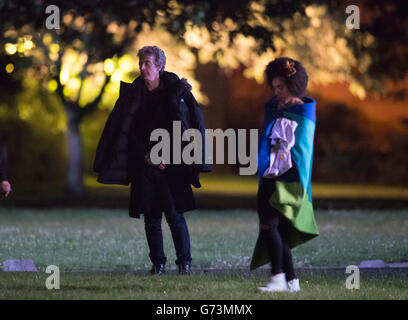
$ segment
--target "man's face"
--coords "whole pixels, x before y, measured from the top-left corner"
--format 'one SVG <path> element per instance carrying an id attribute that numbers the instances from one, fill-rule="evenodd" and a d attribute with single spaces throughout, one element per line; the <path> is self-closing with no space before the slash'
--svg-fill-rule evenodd
<path id="1" fill-rule="evenodd" d="M 146 81 L 150 81 L 149 82 L 157 80 L 159 76 L 160 67 L 156 65 L 154 56 L 152 55 L 145 55 L 140 58 L 139 65 L 141 73 L 142 78 Z"/>

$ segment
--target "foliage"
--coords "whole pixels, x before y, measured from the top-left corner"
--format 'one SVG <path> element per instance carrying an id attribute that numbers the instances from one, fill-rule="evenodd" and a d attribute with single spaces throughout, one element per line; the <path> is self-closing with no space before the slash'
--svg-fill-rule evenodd
<path id="1" fill-rule="evenodd" d="M 185 0 L 123 1 L 94 0 L 86 1 L 46 1 L 2 0 L 0 4 L 0 63 L 0 94 L 5 97 L 1 103 L 0 115 L 11 114 L 28 122 L 30 126 L 42 125 L 58 135 L 82 121 L 87 116 L 81 127 L 84 137 L 86 168 L 89 168 L 104 119 L 117 97 L 120 79 L 129 82 L 138 76 L 136 51 L 143 45 L 160 45 L 168 56 L 168 69 L 188 78 L 199 101 L 205 105 L 210 102 L 194 75 L 198 63 L 216 62 L 224 71 L 243 67 L 245 76 L 262 82 L 265 65 L 275 57 L 285 55 L 302 61 L 309 73 L 312 82 L 319 83 L 346 81 L 354 94 L 363 99 L 369 89 L 381 95 L 385 93 L 384 81 L 389 78 L 395 80 L 401 79 L 408 69 L 405 57 L 407 38 L 406 20 L 399 0 L 388 1 L 382 4 L 365 0 L 358 2 L 362 17 L 361 30 L 346 30 L 345 25 L 347 1 L 335 0 L 327 1 L 313 0 L 301 2 L 292 0 L 281 1 L 269 0 L 189 1 Z M 61 9 L 61 30 L 47 30 L 44 24 L 46 19 L 45 8 L 52 3 Z M 65 113 L 56 111 L 55 106 L 63 106 Z M 403 98 L 403 93 L 399 91 L 392 94 Z M 397 146 L 406 146 L 402 140 Z M 6 106 L 12 111 L 4 111 Z"/>
<path id="2" fill-rule="evenodd" d="M 0 140 L 4 142 L 8 148 L 8 155 L 9 179 L 16 192 L 21 187 L 29 185 L 36 188 L 40 185 L 48 185 L 61 186 L 65 178 L 66 164 L 66 153 L 64 141 L 64 135 L 61 133 L 49 134 L 48 128 L 21 120 L 19 118 L 8 116 L 0 118 Z"/>
<path id="3" fill-rule="evenodd" d="M 264 65 L 276 56 L 287 55 L 300 59 L 306 66 L 315 81 L 319 82 L 348 81 L 352 92 L 364 99 L 366 89 L 373 89 L 377 92 L 384 92 L 382 84 L 386 78 L 403 79 L 408 68 L 402 54 L 407 33 L 397 31 L 406 21 L 402 19 L 401 1 L 391 1 L 384 5 L 361 0 L 358 4 L 364 18 L 360 30 L 349 30 L 345 28 L 345 2 L 337 0 L 327 1 L 287 1 L 280 3 L 273 0 L 243 1 L 161 1 L 118 1 L 114 3 L 107 1 L 54 1 L 62 13 L 61 30 L 51 31 L 44 29 L 46 1 L 1 1 L 0 15 L 4 23 L 0 29 L 0 40 L 8 46 L 7 53 L 16 52 L 21 57 L 42 57 L 42 64 L 37 66 L 43 75 L 50 74 L 54 80 L 50 85 L 63 99 L 81 101 L 81 106 L 85 107 L 87 101 L 92 105 L 86 113 L 93 111 L 97 107 L 89 102 L 97 98 L 100 90 L 111 74 L 115 83 L 133 69 L 129 65 L 114 75 L 115 69 L 104 73 L 99 64 L 115 57 L 122 57 L 132 46 L 140 34 L 146 34 L 145 40 L 155 38 L 157 33 L 148 34 L 147 29 L 168 31 L 173 37 L 173 44 L 183 40 L 198 56 L 200 62 L 217 61 L 221 67 L 237 68 L 241 63 L 247 67 L 246 75 L 262 82 Z M 400 48 L 394 54 L 387 50 L 391 41 Z M 188 49 L 181 55 L 190 60 Z M 42 53 L 33 53 L 30 49 L 41 49 Z M 75 56 L 69 64 L 68 52 Z M 389 28 L 380 27 L 385 22 Z"/>

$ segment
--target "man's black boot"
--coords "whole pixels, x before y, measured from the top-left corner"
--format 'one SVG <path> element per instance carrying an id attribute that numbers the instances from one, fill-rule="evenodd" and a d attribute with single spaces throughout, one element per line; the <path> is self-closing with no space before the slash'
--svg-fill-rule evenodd
<path id="1" fill-rule="evenodd" d="M 190 275 L 191 267 L 190 263 L 186 263 L 184 264 L 180 264 L 179 267 L 179 274 L 188 275 L 189 273 Z"/>
<path id="2" fill-rule="evenodd" d="M 151 271 L 149 272 L 153 275 L 161 275 L 165 273 L 165 265 L 163 264 L 156 264 L 158 265 L 153 265 Z"/>

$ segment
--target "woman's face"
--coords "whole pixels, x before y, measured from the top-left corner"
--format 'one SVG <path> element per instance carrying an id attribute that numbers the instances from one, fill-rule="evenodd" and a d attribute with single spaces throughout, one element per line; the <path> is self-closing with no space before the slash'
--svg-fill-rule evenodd
<path id="1" fill-rule="evenodd" d="M 277 77 L 272 79 L 272 87 L 277 97 L 280 102 L 285 103 L 291 98 L 293 98 L 293 96 L 289 91 L 285 83 L 281 77 Z"/>

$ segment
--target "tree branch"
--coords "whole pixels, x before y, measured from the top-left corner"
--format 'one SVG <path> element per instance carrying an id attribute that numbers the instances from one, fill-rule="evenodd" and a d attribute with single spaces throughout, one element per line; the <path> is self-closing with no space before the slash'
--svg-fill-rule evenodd
<path id="1" fill-rule="evenodd" d="M 111 78 L 111 76 L 110 75 L 106 75 L 104 83 L 101 89 L 99 94 L 92 102 L 88 104 L 83 108 L 81 108 L 82 110 L 82 115 L 84 116 L 93 113 L 98 107 L 99 103 L 101 100 L 105 90 L 106 86 L 109 82 Z"/>

